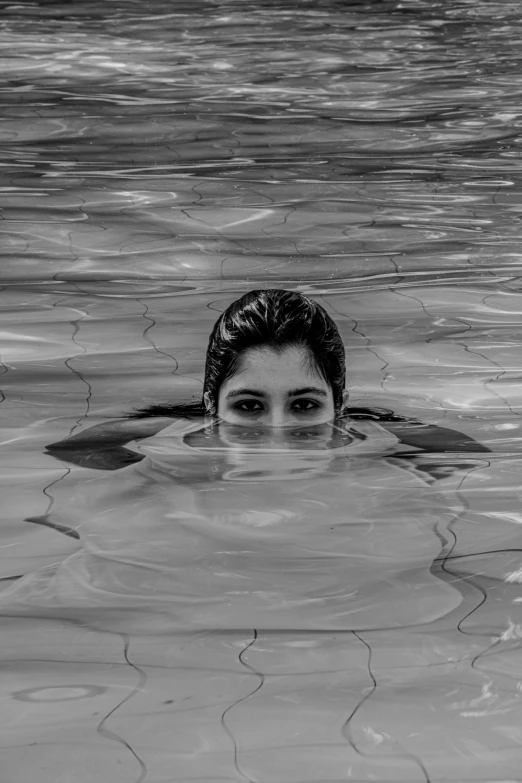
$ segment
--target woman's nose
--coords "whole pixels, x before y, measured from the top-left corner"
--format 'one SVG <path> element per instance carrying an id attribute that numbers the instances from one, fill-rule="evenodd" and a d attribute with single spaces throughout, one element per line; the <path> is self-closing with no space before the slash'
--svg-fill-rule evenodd
<path id="1" fill-rule="evenodd" d="M 285 410 L 284 408 L 279 408 L 273 407 L 267 416 L 266 423 L 267 425 L 275 429 L 283 427 L 292 424 L 291 418 Z M 273 433 L 273 437 L 278 437 L 276 433 Z"/>

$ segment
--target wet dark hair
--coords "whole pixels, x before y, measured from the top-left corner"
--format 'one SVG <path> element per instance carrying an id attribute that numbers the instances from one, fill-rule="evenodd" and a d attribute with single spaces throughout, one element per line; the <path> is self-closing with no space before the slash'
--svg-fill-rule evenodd
<path id="1" fill-rule="evenodd" d="M 217 320 L 210 335 L 206 358 L 204 388 L 212 408 L 207 412 L 203 400 L 194 403 L 178 404 L 155 404 L 135 411 L 129 416 L 134 419 L 149 416 L 200 416 L 208 412 L 215 413 L 220 389 L 223 383 L 239 369 L 241 358 L 248 349 L 256 347 L 267 347 L 279 352 L 289 347 L 303 347 L 308 351 L 311 365 L 331 387 L 336 412 L 340 412 L 345 379 L 345 356 L 344 347 L 336 325 L 325 309 L 313 300 L 299 293 L 281 289 L 253 290 L 233 302 Z"/>
<path id="2" fill-rule="evenodd" d="M 243 354 L 249 349 L 257 347 L 270 348 L 278 353 L 289 347 L 301 347 L 308 351 L 311 365 L 331 387 L 335 407 L 338 412 L 341 408 L 345 379 L 345 353 L 343 344 L 336 325 L 325 309 L 308 297 L 298 293 L 280 289 L 253 290 L 232 303 L 217 320 L 210 336 L 206 357 L 204 392 L 209 396 L 211 414 L 216 412 L 219 391 L 224 382 L 238 371 Z"/>

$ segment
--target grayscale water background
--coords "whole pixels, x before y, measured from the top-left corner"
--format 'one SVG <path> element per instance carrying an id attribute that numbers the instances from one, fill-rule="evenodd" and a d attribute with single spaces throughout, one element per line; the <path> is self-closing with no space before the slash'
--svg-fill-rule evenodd
<path id="1" fill-rule="evenodd" d="M 521 444 L 522 180 L 522 12 L 519 2 L 368 1 L 92 2 L 1 2 L 1 359 L 2 607 L 2 783 L 219 783 L 333 783 L 339 781 L 478 781 L 504 783 L 522 780 Z M 200 395 L 206 339 L 217 314 L 245 290 L 270 286 L 302 291 L 317 297 L 336 318 L 346 344 L 352 404 L 377 405 L 470 434 L 494 450 L 432 485 L 376 453 L 346 459 L 346 473 L 303 457 L 292 480 L 286 461 L 257 464 L 259 482 L 227 464 L 211 482 L 205 456 L 191 455 L 192 478 L 175 481 L 163 462 L 107 473 L 68 466 L 43 453 L 45 444 L 152 402 L 189 400 Z M 23 521 L 50 511 L 81 540 Z M 149 446 L 158 455 L 173 449 L 162 437 Z"/>

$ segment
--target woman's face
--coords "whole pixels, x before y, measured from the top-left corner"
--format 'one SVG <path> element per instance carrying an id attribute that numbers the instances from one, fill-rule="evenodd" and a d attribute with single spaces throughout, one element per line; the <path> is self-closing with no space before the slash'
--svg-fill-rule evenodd
<path id="1" fill-rule="evenodd" d="M 278 353 L 269 348 L 252 348 L 244 353 L 238 371 L 223 384 L 219 392 L 217 411 L 219 417 L 224 421 L 236 424 L 248 424 L 281 427 L 324 423 L 333 419 L 335 412 L 332 390 L 311 363 L 308 351 L 301 347 L 289 347 Z"/>

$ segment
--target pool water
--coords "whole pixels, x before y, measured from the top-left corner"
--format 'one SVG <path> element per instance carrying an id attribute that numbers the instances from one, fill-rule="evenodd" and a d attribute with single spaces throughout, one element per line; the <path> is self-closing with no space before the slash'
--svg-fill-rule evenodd
<path id="1" fill-rule="evenodd" d="M 337 783 L 341 781 L 475 781 L 506 783 L 522 780 L 521 316 L 522 312 L 522 9 L 510 0 L 392 1 L 288 0 L 51 2 L 2 3 L 1 169 L 2 261 L 0 345 L 2 519 L 0 533 L 3 783 Z M 311 294 L 334 316 L 346 345 L 351 406 L 375 406 L 470 435 L 492 451 L 403 457 L 398 442 L 375 421 L 345 421 L 342 434 L 316 430 L 307 442 L 288 432 L 277 449 L 239 439 L 232 427 L 175 422 L 158 435 L 130 445 L 144 460 L 114 472 L 80 467 L 45 453 L 45 445 L 150 404 L 195 400 L 201 395 L 205 342 L 217 316 L 241 293 L 268 286 Z"/>

